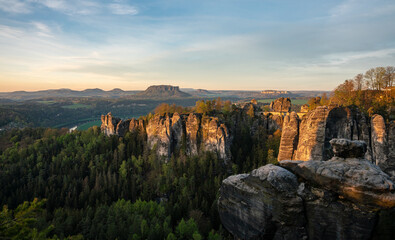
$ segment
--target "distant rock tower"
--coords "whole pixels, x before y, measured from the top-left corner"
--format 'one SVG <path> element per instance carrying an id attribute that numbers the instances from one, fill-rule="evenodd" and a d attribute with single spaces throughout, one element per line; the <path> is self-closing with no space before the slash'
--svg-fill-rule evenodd
<path id="1" fill-rule="evenodd" d="M 286 98 L 282 97 L 277 99 L 276 100 L 271 102 L 270 107 L 271 110 L 275 112 L 290 112 L 291 108 L 291 102 L 290 98 Z"/>

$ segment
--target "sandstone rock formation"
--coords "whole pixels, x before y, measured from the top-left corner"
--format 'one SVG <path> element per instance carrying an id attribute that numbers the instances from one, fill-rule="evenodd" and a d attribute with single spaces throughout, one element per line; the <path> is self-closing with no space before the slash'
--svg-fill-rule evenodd
<path id="1" fill-rule="evenodd" d="M 373 156 L 373 160 L 381 169 L 386 170 L 387 166 L 388 149 L 387 144 L 387 136 L 385 123 L 384 118 L 380 115 L 376 114 L 372 116 L 371 121 L 371 127 L 372 143 L 371 141 Z"/>
<path id="2" fill-rule="evenodd" d="M 190 113 L 187 119 L 186 124 L 186 132 L 187 152 L 191 155 L 196 155 L 198 152 L 198 142 L 200 138 L 200 118 L 197 114 L 191 113 Z"/>
<path id="3" fill-rule="evenodd" d="M 307 113 L 309 110 L 309 105 L 307 104 L 305 104 L 301 106 L 301 108 L 300 112 L 305 113 Z"/>
<path id="4" fill-rule="evenodd" d="M 291 141 L 282 141 L 280 145 L 279 161 L 284 160 L 300 160 L 304 161 L 313 160 L 325 160 L 330 159 L 333 155 L 329 141 L 334 138 L 344 138 L 352 140 L 362 140 L 368 143 L 365 157 L 369 160 L 373 159 L 370 144 L 370 134 L 368 122 L 358 109 L 333 106 L 319 106 L 302 117 L 299 123 L 299 128 L 297 132 L 295 128 L 297 120 L 287 121 L 283 127 L 282 137 L 286 139 L 290 136 L 294 136 L 297 140 Z M 292 155 L 288 154 L 293 151 Z M 293 144 L 297 141 L 297 145 Z M 294 135 L 298 132 L 297 136 Z"/>
<path id="5" fill-rule="evenodd" d="M 329 110 L 327 106 L 320 106 L 315 109 L 304 116 L 300 124 L 299 133 L 298 145 L 296 149 L 294 149 L 294 159 L 303 160 L 307 161 L 312 159 L 317 160 L 323 160 L 323 151 L 325 139 L 325 134 L 326 120 L 329 114 Z M 284 130 L 283 134 L 287 134 Z"/>
<path id="6" fill-rule="evenodd" d="M 157 152 L 159 155 L 169 157 L 171 153 L 171 142 L 172 138 L 171 121 L 170 117 L 168 115 L 164 116 L 159 115 L 155 115 L 152 119 L 149 120 L 146 129 L 148 145 L 150 148 L 157 147 Z"/>
<path id="7" fill-rule="evenodd" d="M 295 149 L 297 149 L 298 142 L 299 138 L 299 128 L 300 120 L 298 116 L 295 112 L 291 112 L 289 115 L 285 116 L 284 120 L 282 136 L 281 137 L 280 149 L 279 153 L 278 158 L 279 161 L 289 159 L 293 159 L 294 157 Z"/>
<path id="8" fill-rule="evenodd" d="M 143 132 L 145 131 L 144 122 L 142 119 L 138 120 L 135 119 L 135 118 L 131 118 L 133 119 L 130 119 L 129 130 L 131 132 L 139 131 Z"/>
<path id="9" fill-rule="evenodd" d="M 367 160 L 363 158 L 366 144 L 360 141 L 353 141 L 345 139 L 335 139 L 330 142 L 334 148 L 335 155 L 330 161 L 280 161 L 281 167 L 271 165 L 267 165 L 253 171 L 249 174 L 242 174 L 229 177 L 223 181 L 218 202 L 219 213 L 224 227 L 233 234 L 236 239 L 363 239 L 373 239 L 377 233 L 374 229 L 379 221 L 380 212 L 395 206 L 395 193 L 394 184 L 389 177 L 376 166 Z M 388 234 L 394 234 L 394 230 Z"/>
<path id="10" fill-rule="evenodd" d="M 287 170 L 283 168 L 269 164 L 253 171 L 249 174 L 242 174 L 229 177 L 223 181 L 220 191 L 220 197 L 218 204 L 219 211 L 222 223 L 235 238 L 242 239 L 303 239 L 306 235 L 306 231 L 303 227 L 305 224 L 305 219 L 303 213 L 303 204 L 302 200 L 296 193 L 298 186 L 297 177 Z"/>
<path id="11" fill-rule="evenodd" d="M 387 165 L 385 171 L 393 177 L 393 181 L 395 181 L 395 121 L 393 121 L 389 124 L 388 129 L 388 135 L 387 133 L 388 139 L 387 145 L 388 147 L 388 151 L 387 160 L 388 158 Z"/>
<path id="12" fill-rule="evenodd" d="M 227 160 L 230 155 L 229 151 L 230 147 L 230 138 L 228 130 L 224 124 L 220 124 L 218 118 L 214 117 L 206 117 L 201 120 L 202 142 L 201 147 L 206 151 L 218 152 L 220 158 Z"/>
<path id="13" fill-rule="evenodd" d="M 106 114 L 108 115 L 102 115 L 101 118 L 102 123 L 101 127 L 101 131 L 105 133 L 108 136 L 115 134 L 116 134 L 116 128 L 121 119 L 113 117 L 111 113 Z"/>
<path id="14" fill-rule="evenodd" d="M 266 124 L 266 129 L 270 131 L 274 131 L 278 129 L 282 129 L 284 121 L 284 117 L 283 115 L 279 115 L 270 113 L 264 116 L 264 121 Z"/>
<path id="15" fill-rule="evenodd" d="M 204 116 L 203 120 L 201 115 L 192 113 L 187 116 L 176 113 L 169 115 L 162 116 L 157 114 L 145 124 L 144 120 L 129 119 L 131 120 L 122 120 L 115 118 L 110 113 L 102 117 L 102 131 L 107 135 L 113 135 L 124 136 L 127 131 L 133 132 L 140 131 L 146 134 L 148 146 L 152 148 L 156 146 L 157 154 L 169 158 L 174 151 L 178 151 L 185 142 L 186 153 L 192 155 L 196 155 L 200 150 L 216 152 L 219 158 L 227 162 L 230 158 L 230 153 L 231 137 L 228 128 L 215 117 Z"/>
<path id="16" fill-rule="evenodd" d="M 289 112 L 291 108 L 291 102 L 290 98 L 286 98 L 282 97 L 277 99 L 276 100 L 271 102 L 270 107 L 271 110 L 275 112 Z"/>
<path id="17" fill-rule="evenodd" d="M 116 135 L 120 136 L 124 136 L 127 131 L 129 131 L 129 127 L 131 120 L 120 120 L 118 124 L 116 126 Z"/>

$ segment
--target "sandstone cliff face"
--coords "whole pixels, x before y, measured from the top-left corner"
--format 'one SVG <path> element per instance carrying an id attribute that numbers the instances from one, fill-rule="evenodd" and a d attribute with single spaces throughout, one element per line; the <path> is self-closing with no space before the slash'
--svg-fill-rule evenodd
<path id="1" fill-rule="evenodd" d="M 315 109 L 304 116 L 300 124 L 298 145 L 295 151 L 294 155 L 294 159 L 302 160 L 306 161 L 314 159 L 315 160 L 323 160 L 323 151 L 325 138 L 325 134 L 326 120 L 329 114 L 329 110 L 327 106 L 320 106 Z"/>
<path id="2" fill-rule="evenodd" d="M 278 158 L 279 161 L 283 160 L 292 159 L 294 158 L 295 149 L 297 149 L 299 137 L 299 128 L 300 120 L 298 116 L 295 112 L 292 112 L 292 113 L 286 116 L 285 115 L 282 134 L 281 138 L 280 147 Z"/>
<path id="3" fill-rule="evenodd" d="M 125 134 L 129 129 L 129 127 L 131 120 L 120 120 L 118 124 L 116 126 L 116 135 L 120 136 L 124 136 Z"/>
<path id="4" fill-rule="evenodd" d="M 387 133 L 388 139 L 388 153 L 387 160 L 388 158 L 386 172 L 392 176 L 393 181 L 395 181 L 395 121 L 392 121 L 389 126 L 388 129 L 388 135 Z"/>
<path id="5" fill-rule="evenodd" d="M 218 152 L 220 158 L 223 159 L 228 160 L 230 155 L 230 138 L 228 130 L 224 124 L 220 124 L 218 118 L 214 117 L 206 117 L 201 120 L 202 142 L 202 148 L 206 151 Z"/>
<path id="6" fill-rule="evenodd" d="M 369 127 L 370 124 L 358 109 L 332 106 L 320 106 L 306 114 L 300 121 L 298 131 L 296 131 L 296 120 L 290 121 L 285 121 L 282 134 L 285 138 L 281 142 L 280 147 L 279 160 L 300 160 L 304 161 L 313 160 L 325 160 L 330 159 L 333 155 L 329 141 L 334 138 L 344 138 L 352 140 L 363 140 L 368 144 L 367 151 L 364 157 L 368 160 L 372 160 L 371 135 Z M 372 140 L 376 137 L 372 135 Z M 380 159 L 386 159 L 381 156 Z M 298 136 L 294 135 L 298 132 Z"/>
<path id="7" fill-rule="evenodd" d="M 141 120 L 135 120 L 137 119 L 133 118 L 131 120 L 130 118 L 129 131 L 132 132 L 139 131 L 143 132 L 145 131 L 145 127 L 143 126 L 145 126 L 144 121 L 140 119 Z"/>
<path id="8" fill-rule="evenodd" d="M 371 121 L 371 125 L 372 143 L 371 141 L 374 162 L 384 170 L 386 170 L 387 166 L 387 158 L 388 154 L 387 139 L 386 127 L 385 124 L 384 119 L 382 116 L 375 114 L 377 115 L 372 116 Z"/>
<path id="9" fill-rule="evenodd" d="M 111 135 L 115 134 L 119 136 L 124 136 L 127 131 L 133 132 L 138 131 L 144 132 L 147 136 L 147 143 L 150 148 L 156 147 L 157 153 L 162 156 L 169 158 L 173 152 L 179 150 L 184 143 L 187 154 L 196 155 L 200 150 L 216 152 L 218 157 L 226 162 L 230 159 L 230 153 L 231 137 L 228 128 L 215 117 L 204 117 L 203 120 L 201 115 L 192 113 L 188 116 L 175 113 L 167 116 L 156 115 L 145 124 L 143 120 L 129 119 L 131 120 L 121 120 L 117 118 L 113 118 L 110 113 L 102 117 L 102 131 L 107 135 Z"/>
<path id="10" fill-rule="evenodd" d="M 229 177 L 223 181 L 220 191 L 220 197 L 218 202 L 218 206 L 222 224 L 238 239 L 303 239 L 307 234 L 304 228 L 305 220 L 303 213 L 303 204 L 302 200 L 296 193 L 298 186 L 297 177 L 287 170 L 283 168 L 269 164 L 253 171 L 249 174 L 242 174 Z"/>
<path id="11" fill-rule="evenodd" d="M 276 100 L 271 102 L 270 107 L 271 110 L 277 112 L 289 112 L 291 108 L 291 102 L 290 98 L 286 98 L 282 97 L 277 99 Z"/>
<path id="12" fill-rule="evenodd" d="M 190 113 L 186 122 L 186 132 L 187 152 L 191 155 L 196 155 L 198 152 L 198 144 L 200 137 L 200 118 L 201 117 L 196 114 L 192 113 L 191 114 Z"/>
<path id="13" fill-rule="evenodd" d="M 280 161 L 281 167 L 266 165 L 248 174 L 231 176 L 223 181 L 220 191 L 220 197 L 218 203 L 219 214 L 224 227 L 230 231 L 236 239 L 370 239 L 374 238 L 374 229 L 379 219 L 380 212 L 395 206 L 395 192 L 394 185 L 389 176 L 363 157 L 367 146 L 363 141 L 353 141 L 345 139 L 335 139 L 331 141 L 335 155 L 330 161 Z"/>
<path id="14" fill-rule="evenodd" d="M 108 136 L 116 134 L 116 127 L 121 120 L 118 118 L 113 117 L 111 113 L 106 114 L 108 115 L 102 115 L 101 118 L 102 123 L 101 127 L 101 131 L 105 133 Z"/>
<path id="15" fill-rule="evenodd" d="M 148 145 L 152 149 L 156 144 L 158 155 L 169 157 L 171 152 L 171 142 L 172 138 L 171 121 L 170 117 L 168 115 L 164 116 L 156 115 L 151 119 L 150 119 L 147 125 L 146 129 Z"/>
<path id="16" fill-rule="evenodd" d="M 270 132 L 274 131 L 278 129 L 282 129 L 284 122 L 284 116 L 282 115 L 273 114 L 269 113 L 269 114 L 264 115 L 264 120 L 266 127 L 266 129 Z"/>

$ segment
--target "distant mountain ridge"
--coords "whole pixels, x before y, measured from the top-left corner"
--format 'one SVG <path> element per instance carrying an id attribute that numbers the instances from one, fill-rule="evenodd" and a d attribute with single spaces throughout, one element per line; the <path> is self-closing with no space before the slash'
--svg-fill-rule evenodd
<path id="1" fill-rule="evenodd" d="M 329 91 L 283 91 L 271 90 L 277 94 L 275 94 L 259 91 L 231 90 L 210 90 L 202 89 L 184 88 L 180 89 L 178 86 L 164 85 L 155 85 L 148 87 L 145 91 L 137 90 L 125 91 L 119 88 L 115 88 L 111 90 L 107 91 L 98 88 L 86 89 L 81 91 L 64 88 L 60 89 L 53 89 L 37 91 L 24 91 L 4 92 L 0 92 L 0 102 L 19 101 L 23 101 L 36 99 L 57 98 L 81 98 L 88 97 L 111 98 L 151 99 L 175 99 L 195 97 L 196 98 L 214 98 L 218 97 L 239 99 L 254 98 L 258 99 L 262 98 L 295 97 L 312 97 L 320 95 L 323 93 L 329 93 Z"/>
<path id="2" fill-rule="evenodd" d="M 125 91 L 118 88 L 112 89 L 114 90 L 105 91 L 101 89 L 97 88 L 91 89 L 86 89 L 81 91 L 64 88 L 62 89 L 55 89 L 36 91 L 26 91 L 4 92 L 0 92 L 0 98 L 5 99 L 9 99 L 17 101 L 21 101 L 35 99 L 48 98 L 61 97 L 65 98 L 80 97 L 97 97 L 114 98 L 125 97 L 133 95 L 141 91 Z"/>

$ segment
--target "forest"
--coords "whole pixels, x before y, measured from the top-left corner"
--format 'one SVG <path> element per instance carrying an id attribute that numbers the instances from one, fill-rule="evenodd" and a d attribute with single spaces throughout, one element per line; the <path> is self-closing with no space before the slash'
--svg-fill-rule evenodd
<path id="1" fill-rule="evenodd" d="M 268 162 L 276 162 L 281 132 L 272 131 L 259 127 L 251 131 L 253 123 L 259 120 L 241 111 L 232 110 L 228 101 L 219 108 L 215 101 L 197 102 L 198 110 L 207 113 L 216 113 L 222 117 L 225 122 L 237 120 L 241 124 L 234 131 L 235 138 L 231 148 L 233 163 L 228 166 L 212 152 L 200 152 L 197 156 L 189 157 L 182 148 L 167 161 L 157 156 L 155 149 L 147 148 L 145 134 L 140 132 L 128 132 L 124 137 L 112 136 L 105 136 L 97 126 L 85 131 L 76 131 L 69 133 L 67 129 L 25 128 L 12 130 L 2 134 L 0 138 L 0 189 L 1 187 L 0 203 L 3 207 L 0 217 L 0 238 L 29 239 L 33 238 L 72 239 L 231 239 L 229 234 L 221 226 L 216 203 L 221 182 L 229 175 L 249 171 Z M 168 105 L 161 105 L 156 111 L 166 108 L 170 112 L 172 107 Z"/>
<path id="2" fill-rule="evenodd" d="M 163 115 L 176 112 L 187 114 L 191 112 L 217 117 L 228 126 L 238 125 L 232 129 L 231 164 L 226 164 L 213 152 L 200 151 L 197 156 L 189 156 L 182 146 L 168 160 L 158 156 L 155 147 L 151 149 L 147 146 L 147 135 L 142 131 L 127 132 L 123 137 L 104 135 L 98 126 L 87 130 L 70 132 L 65 128 L 58 129 L 48 128 L 17 128 L 0 132 L 0 205 L 3 206 L 0 215 L 0 239 L 233 239 L 221 225 L 217 207 L 218 193 L 222 180 L 232 174 L 245 173 L 268 163 L 276 164 L 281 134 L 280 129 L 266 129 L 261 118 L 255 115 L 255 104 L 245 105 L 245 109 L 219 98 L 215 100 L 198 100 L 193 108 L 165 103 L 159 105 L 153 110 L 155 114 Z M 336 104 L 345 106 L 356 105 L 368 117 L 375 113 L 382 114 L 388 122 L 393 120 L 395 103 L 393 83 L 394 72 L 392 67 L 383 68 L 377 67 L 344 82 L 337 87 L 330 96 L 315 97 L 309 100 L 310 110 L 320 105 Z M 146 121 L 152 117 L 151 113 L 140 118 Z"/>

